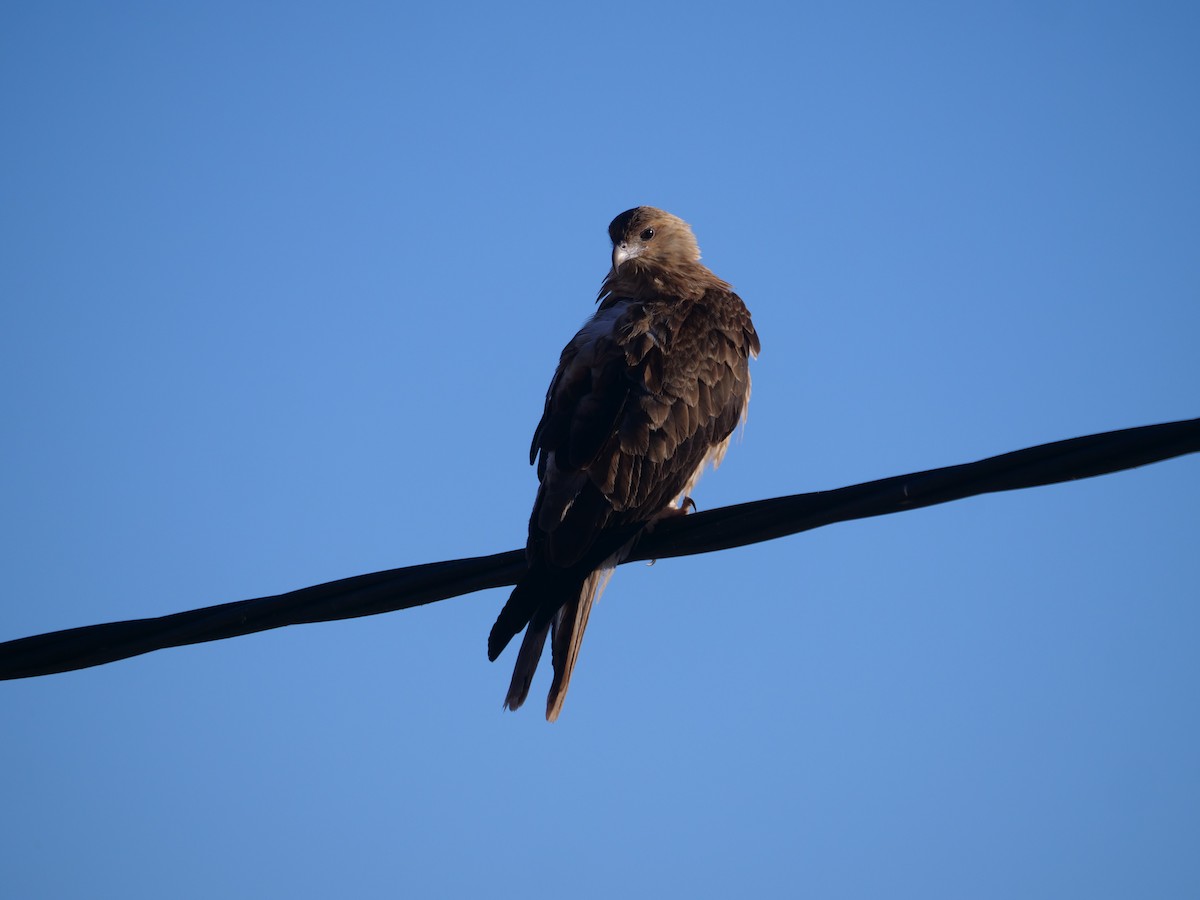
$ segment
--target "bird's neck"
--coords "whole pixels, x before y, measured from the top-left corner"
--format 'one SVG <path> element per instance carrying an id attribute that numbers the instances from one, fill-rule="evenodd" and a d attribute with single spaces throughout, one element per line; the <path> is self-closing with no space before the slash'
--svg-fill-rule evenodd
<path id="1" fill-rule="evenodd" d="M 630 260 L 614 271 L 610 271 L 600 288 L 599 299 L 602 308 L 606 305 L 624 300 L 632 300 L 642 302 L 696 300 L 713 288 L 731 290 L 729 286 L 699 262 L 683 266 L 664 267 L 644 264 L 636 260 Z"/>

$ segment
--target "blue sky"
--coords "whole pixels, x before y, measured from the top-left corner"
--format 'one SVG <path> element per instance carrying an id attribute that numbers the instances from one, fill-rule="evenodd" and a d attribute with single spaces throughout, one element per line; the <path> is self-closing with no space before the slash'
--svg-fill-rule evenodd
<path id="1" fill-rule="evenodd" d="M 622 209 L 652 203 L 690 220 L 710 266 L 738 288 L 764 342 L 745 437 L 695 493 L 701 508 L 864 481 L 1093 432 L 1196 416 L 1200 366 L 1200 14 L 1194 4 L 594 4 L 581 11 L 556 4 L 9 4 L 0 16 L 1 415 L 2 638 L 267 595 L 362 572 L 519 547 L 536 483 L 524 455 L 559 351 L 587 315 L 608 262 L 606 223 Z M 1200 463 L 1191 457 L 1133 472 L 850 524 L 726 553 L 621 568 L 595 613 L 563 717 L 551 727 L 532 709 L 501 713 L 512 653 L 489 665 L 484 641 L 505 592 L 486 592 L 395 615 L 305 627 L 163 652 L 90 670 L 0 685 L 4 808 L 0 866 L 13 897 L 442 896 L 1195 897 L 1200 891 L 1200 607 L 1196 583 Z"/>

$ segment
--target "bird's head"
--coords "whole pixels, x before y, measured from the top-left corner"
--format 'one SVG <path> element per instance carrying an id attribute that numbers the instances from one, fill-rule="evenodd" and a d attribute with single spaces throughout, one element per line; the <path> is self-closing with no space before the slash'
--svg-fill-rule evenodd
<path id="1" fill-rule="evenodd" d="M 657 266 L 672 269 L 681 269 L 697 263 L 700 258 L 699 248 L 688 224 L 677 217 L 653 207 L 643 206 L 625 211 L 616 217 L 609 226 L 609 234 L 613 244 L 612 261 L 614 274 L 624 265 L 631 264 L 640 268 Z"/>

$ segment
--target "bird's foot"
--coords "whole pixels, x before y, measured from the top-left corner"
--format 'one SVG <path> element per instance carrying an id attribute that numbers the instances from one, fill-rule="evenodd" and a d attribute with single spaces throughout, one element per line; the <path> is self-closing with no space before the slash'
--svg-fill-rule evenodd
<path id="1" fill-rule="evenodd" d="M 697 506 L 695 502 L 691 497 L 686 496 L 681 498 L 680 502 L 678 506 L 670 506 L 664 509 L 655 516 L 651 524 L 668 519 L 674 518 L 689 514 L 689 506 L 691 511 L 697 511 Z"/>
<path id="2" fill-rule="evenodd" d="M 697 505 L 691 497 L 684 496 L 678 506 L 670 506 L 664 509 L 654 516 L 646 526 L 645 531 L 649 533 L 654 531 L 655 526 L 660 522 L 677 518 L 686 515 L 691 511 L 697 511 Z M 657 560 L 652 558 L 647 564 L 653 566 Z"/>

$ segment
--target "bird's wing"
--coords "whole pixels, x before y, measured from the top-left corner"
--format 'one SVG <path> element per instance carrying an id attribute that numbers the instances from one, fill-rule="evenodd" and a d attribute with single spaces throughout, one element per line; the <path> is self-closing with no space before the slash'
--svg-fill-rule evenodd
<path id="1" fill-rule="evenodd" d="M 489 635 L 489 657 L 495 659 L 511 638 L 528 625 L 506 701 L 508 708 L 518 708 L 524 701 L 545 640 L 550 630 L 555 675 L 548 699 L 547 717 L 553 720 L 561 708 L 592 606 L 611 570 L 628 551 L 636 534 L 690 488 L 708 460 L 718 461 L 744 412 L 750 389 L 748 357 L 758 351 L 758 343 L 744 306 L 732 292 L 721 291 L 698 302 L 649 304 L 626 301 L 606 304 L 563 351 L 531 449 L 531 462 L 536 457 L 541 484 L 530 521 L 528 551 L 531 569 L 514 590 Z"/>
<path id="2" fill-rule="evenodd" d="M 595 545 L 600 534 L 616 525 L 649 522 L 677 499 L 709 457 L 719 453 L 742 416 L 749 393 L 748 357 L 758 346 L 736 313 L 745 309 L 735 294 L 717 291 L 699 301 L 652 304 L 624 301 L 599 312 L 567 347 L 547 398 L 546 409 L 533 441 L 542 483 L 530 523 L 530 546 L 554 566 L 567 567 L 586 559 L 594 566 L 617 548 Z"/>

